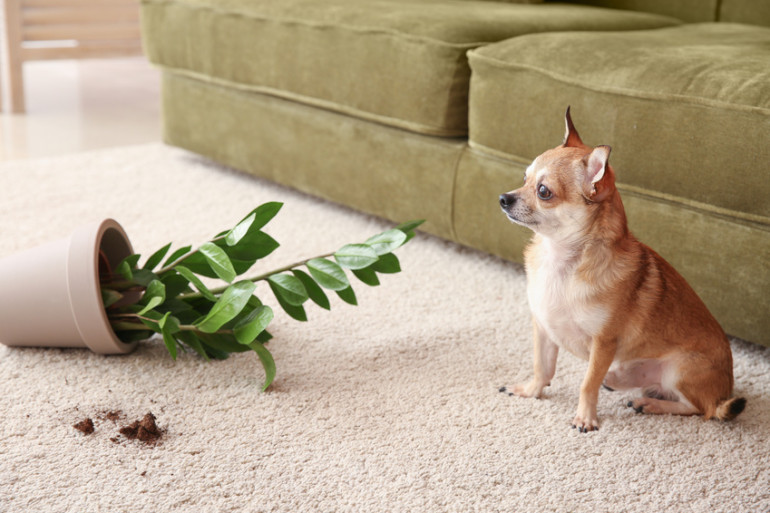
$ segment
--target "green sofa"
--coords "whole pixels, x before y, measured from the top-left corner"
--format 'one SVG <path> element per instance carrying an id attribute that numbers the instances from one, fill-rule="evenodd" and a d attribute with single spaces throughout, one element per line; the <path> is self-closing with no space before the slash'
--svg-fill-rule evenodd
<path id="1" fill-rule="evenodd" d="M 632 231 L 671 262 L 690 281 L 729 334 L 770 346 L 770 49 L 770 2 L 745 0 L 583 0 L 578 2 L 439 0 L 142 0 L 145 52 L 163 71 L 163 107 L 165 140 L 241 170 L 395 221 L 425 217 L 425 231 L 519 262 L 530 232 L 509 223 L 499 211 L 498 194 L 520 187 L 524 169 L 536 155 L 562 142 L 564 109 L 571 104 L 573 119 L 587 144 L 609 144 Z"/>

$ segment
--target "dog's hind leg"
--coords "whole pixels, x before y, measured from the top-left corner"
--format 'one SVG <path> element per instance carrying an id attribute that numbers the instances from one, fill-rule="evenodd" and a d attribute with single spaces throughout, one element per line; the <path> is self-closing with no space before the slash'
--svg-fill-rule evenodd
<path id="1" fill-rule="evenodd" d="M 605 377 L 603 384 L 604 387 L 611 390 L 623 390 L 639 388 L 661 387 L 663 365 L 661 361 L 656 359 L 640 359 L 617 363 L 614 365 Z"/>
<path id="2" fill-rule="evenodd" d="M 627 406 L 632 408 L 639 413 L 654 414 L 696 415 L 701 412 L 687 401 L 676 401 L 660 399 L 649 397 L 642 397 L 628 402 Z"/>

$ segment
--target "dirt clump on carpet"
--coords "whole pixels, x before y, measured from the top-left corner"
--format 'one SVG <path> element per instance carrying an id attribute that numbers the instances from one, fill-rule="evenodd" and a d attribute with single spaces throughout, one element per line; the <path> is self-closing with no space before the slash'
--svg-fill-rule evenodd
<path id="1" fill-rule="evenodd" d="M 156 417 L 151 413 L 147 413 L 143 418 L 123 427 L 119 430 L 122 435 L 128 439 L 133 440 L 138 440 L 146 444 L 155 445 L 162 437 L 162 432 L 158 427 L 156 423 Z"/>
<path id="2" fill-rule="evenodd" d="M 73 425 L 74 428 L 81 432 L 85 435 L 91 435 L 95 430 L 93 420 L 90 418 L 86 418 Z"/>
<path id="3" fill-rule="evenodd" d="M 163 431 L 157 425 L 155 416 L 150 412 L 140 419 L 118 428 L 121 437 L 117 436 L 110 438 L 113 443 L 120 443 L 122 439 L 132 440 L 137 440 L 147 445 L 155 445 L 160 441 L 163 436 Z M 121 410 L 105 410 L 93 416 L 85 418 L 72 425 L 73 427 L 85 435 L 91 435 L 96 431 L 95 418 L 98 425 L 108 421 L 119 427 L 126 418 L 126 414 Z"/>

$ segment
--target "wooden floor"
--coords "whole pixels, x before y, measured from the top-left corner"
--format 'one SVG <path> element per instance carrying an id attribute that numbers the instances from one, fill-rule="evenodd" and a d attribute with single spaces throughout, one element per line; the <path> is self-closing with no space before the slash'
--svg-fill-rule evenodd
<path id="1" fill-rule="evenodd" d="M 24 64 L 25 91 L 27 112 L 23 114 L 0 113 L 0 161 L 60 155 L 104 148 L 161 141 L 160 92 L 160 73 L 142 57 L 85 60 L 37 61 Z"/>

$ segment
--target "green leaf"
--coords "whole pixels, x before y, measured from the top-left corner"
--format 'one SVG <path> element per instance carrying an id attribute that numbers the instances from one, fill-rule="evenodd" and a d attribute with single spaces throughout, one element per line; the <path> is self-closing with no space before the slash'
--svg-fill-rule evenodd
<path id="1" fill-rule="evenodd" d="M 254 310 L 234 327 L 234 334 L 237 340 L 242 344 L 251 344 L 261 332 L 265 330 L 274 317 L 272 309 L 269 306 L 263 305 Z"/>
<path id="2" fill-rule="evenodd" d="M 210 361 L 210 357 L 205 350 L 201 342 L 193 331 L 181 331 L 176 334 L 176 338 L 191 348 L 206 361 Z"/>
<path id="3" fill-rule="evenodd" d="M 152 270 L 158 265 L 171 247 L 171 243 L 169 243 L 161 248 L 150 256 L 147 260 L 143 266 L 143 269 Z"/>
<path id="4" fill-rule="evenodd" d="M 351 286 L 341 291 L 336 291 L 337 295 L 344 301 L 352 305 L 357 305 L 357 300 L 354 292 Z"/>
<path id="5" fill-rule="evenodd" d="M 303 284 L 311 300 L 323 309 L 330 310 L 331 306 L 327 296 L 313 278 L 305 272 L 298 269 L 291 271 Z"/>
<path id="6" fill-rule="evenodd" d="M 210 358 L 218 360 L 224 360 L 229 359 L 230 353 L 219 349 L 214 348 L 211 344 L 201 342 L 206 353 Z"/>
<path id="7" fill-rule="evenodd" d="M 414 230 L 425 222 L 425 220 L 415 220 L 404 223 L 400 225 L 395 228 L 405 233 L 407 236 L 405 243 L 409 241 L 416 236 Z"/>
<path id="8" fill-rule="evenodd" d="M 223 280 L 230 283 L 235 279 L 236 275 L 228 256 L 222 248 L 211 242 L 207 242 L 200 247 L 199 251 L 206 259 L 209 265 L 216 275 Z"/>
<path id="9" fill-rule="evenodd" d="M 177 360 L 177 346 L 176 341 L 173 336 L 170 335 L 165 332 L 162 332 L 162 337 L 165 345 L 173 360 Z"/>
<path id="10" fill-rule="evenodd" d="M 192 250 L 190 245 L 180 248 L 173 252 L 163 264 L 164 268 L 171 264 L 175 262 L 180 258 Z"/>
<path id="11" fill-rule="evenodd" d="M 407 234 L 397 229 L 391 229 L 369 238 L 365 243 L 374 249 L 375 253 L 379 256 L 392 252 L 406 242 L 407 238 Z"/>
<path id="12" fill-rule="evenodd" d="M 148 303 L 151 298 L 156 297 L 162 297 L 165 301 L 165 285 L 159 280 L 154 280 L 149 283 L 142 298 L 139 303 L 144 305 Z"/>
<path id="13" fill-rule="evenodd" d="M 177 358 L 177 346 L 176 341 L 173 336 L 174 328 L 179 332 L 179 323 L 172 317 L 170 317 L 170 312 L 167 312 L 161 320 L 158 323 L 161 329 L 162 336 L 167 349 L 174 360 Z M 173 319 L 175 322 L 169 322 L 169 319 Z"/>
<path id="14" fill-rule="evenodd" d="M 142 255 L 138 254 L 133 254 L 124 258 L 119 265 L 124 263 L 127 264 L 131 269 L 136 268 L 138 262 Z"/>
<path id="15" fill-rule="evenodd" d="M 349 281 L 345 273 L 339 265 L 330 260 L 323 258 L 318 258 L 308 261 L 306 265 L 314 280 L 323 287 L 335 291 L 344 289 L 350 286 Z"/>
<path id="16" fill-rule="evenodd" d="M 366 244 L 348 244 L 336 252 L 334 256 L 338 264 L 349 269 L 361 269 L 369 266 L 378 261 L 378 255 L 372 247 Z"/>
<path id="17" fill-rule="evenodd" d="M 281 245 L 265 232 L 257 230 L 250 232 L 242 237 L 237 244 L 232 246 L 222 245 L 220 246 L 232 260 L 239 260 L 250 263 L 249 267 L 256 261 L 267 256 Z M 220 240 L 217 245 L 222 244 Z"/>
<path id="18" fill-rule="evenodd" d="M 133 280 L 133 269 L 135 269 L 138 261 L 140 258 L 140 254 L 133 254 L 135 255 L 130 255 L 123 259 L 116 268 L 115 272 L 119 274 L 126 280 Z"/>
<path id="19" fill-rule="evenodd" d="M 381 256 L 379 260 L 371 266 L 371 269 L 379 273 L 390 274 L 401 272 L 400 263 L 397 257 L 393 253 L 389 253 Z"/>
<path id="20" fill-rule="evenodd" d="M 292 305 L 286 302 L 280 295 L 276 294 L 276 298 L 278 302 L 281 307 L 289 316 L 298 321 L 304 322 L 308 321 L 306 312 L 303 306 L 298 306 Z"/>
<path id="21" fill-rule="evenodd" d="M 218 278 L 217 274 L 212 270 L 205 256 L 198 252 L 196 252 L 184 259 L 184 266 L 196 274 L 211 278 Z"/>
<path id="22" fill-rule="evenodd" d="M 370 286 L 376 286 L 380 285 L 379 279 L 375 271 L 370 268 L 365 268 L 358 270 L 352 270 L 353 274 L 361 281 L 366 284 Z"/>
<path id="23" fill-rule="evenodd" d="M 163 298 L 157 296 L 152 298 L 151 298 L 149 302 L 138 312 L 137 311 L 138 315 L 144 315 L 154 308 L 158 306 L 163 302 Z"/>
<path id="24" fill-rule="evenodd" d="M 215 302 L 219 300 L 192 271 L 187 268 L 180 265 L 175 267 L 175 270 L 183 277 L 195 286 L 195 287 L 204 297 L 210 301 Z"/>
<path id="25" fill-rule="evenodd" d="M 143 324 L 152 330 L 157 333 L 161 333 L 161 329 L 158 323 L 163 316 L 163 315 L 153 310 L 149 310 L 141 314 L 142 318 L 140 320 Z"/>
<path id="26" fill-rule="evenodd" d="M 101 291 L 103 305 L 105 309 L 108 308 L 122 299 L 123 295 L 116 291 L 106 288 L 102 288 Z"/>
<path id="27" fill-rule="evenodd" d="M 294 276 L 287 274 L 274 274 L 267 278 L 269 284 L 276 298 L 282 299 L 291 306 L 301 306 L 309 298 L 308 294 L 300 280 Z"/>
<path id="28" fill-rule="evenodd" d="M 254 283 L 250 281 L 240 281 L 228 287 L 201 322 L 196 323 L 196 327 L 201 331 L 207 333 L 213 333 L 220 329 L 223 325 L 233 319 L 241 312 L 248 302 L 256 287 Z"/>
<path id="29" fill-rule="evenodd" d="M 281 202 L 270 202 L 261 205 L 254 209 L 246 216 L 231 230 L 222 232 L 216 236 L 216 239 L 224 239 L 226 246 L 235 246 L 248 234 L 258 231 L 263 227 L 276 215 L 283 205 Z"/>
<path id="30" fill-rule="evenodd" d="M 165 285 L 160 280 L 153 280 L 147 287 L 143 296 L 139 302 L 139 305 L 145 306 L 138 313 L 138 315 L 143 315 L 163 303 L 166 297 Z"/>
<path id="31" fill-rule="evenodd" d="M 167 299 L 155 310 L 162 314 L 169 312 L 176 317 L 182 322 L 186 323 L 190 323 L 200 318 L 200 314 L 196 311 L 190 303 L 178 299 L 173 297 Z"/>
<path id="32" fill-rule="evenodd" d="M 170 272 L 164 273 L 160 279 L 166 288 L 166 294 L 167 298 L 173 298 L 183 293 L 191 292 L 192 290 L 189 286 L 189 281 L 179 274 L 174 269 Z"/>
<path id="33" fill-rule="evenodd" d="M 146 269 L 134 269 L 133 274 L 132 281 L 139 285 L 143 286 L 147 286 L 153 281 L 158 279 L 158 276 L 153 272 Z"/>
<path id="34" fill-rule="evenodd" d="M 178 319 L 171 315 L 171 312 L 167 312 L 158 322 L 158 324 L 162 331 L 166 331 L 170 334 L 177 334 L 180 330 L 180 324 Z"/>
<path id="35" fill-rule="evenodd" d="M 250 230 L 257 230 L 262 228 L 271 220 L 272 220 L 282 207 L 284 203 L 278 202 L 268 202 L 259 206 L 250 213 L 248 217 L 253 214 L 255 217 Z"/>
<path id="36" fill-rule="evenodd" d="M 421 225 L 426 221 L 424 220 L 412 220 L 398 225 L 395 229 L 405 232 L 411 232 Z"/>
<path id="37" fill-rule="evenodd" d="M 205 345 L 208 353 L 213 357 L 219 359 L 226 359 L 229 353 L 238 353 L 248 351 L 249 347 L 238 342 L 233 335 L 222 333 L 202 333 L 198 336 Z M 216 350 L 212 352 L 209 348 Z"/>
<path id="38" fill-rule="evenodd" d="M 265 348 L 263 344 L 259 342 L 255 342 L 248 346 L 256 352 L 263 366 L 265 373 L 265 381 L 262 388 L 263 393 L 268 388 L 275 378 L 276 372 L 276 366 L 273 357 L 267 348 Z"/>
<path id="39" fill-rule="evenodd" d="M 124 343 L 131 343 L 140 341 L 145 340 L 151 337 L 154 332 L 149 330 L 144 331 L 136 330 L 116 330 L 115 335 Z"/>
<path id="40" fill-rule="evenodd" d="M 248 232 L 255 219 L 255 213 L 251 213 L 226 234 L 225 241 L 228 246 L 235 246 Z"/>

